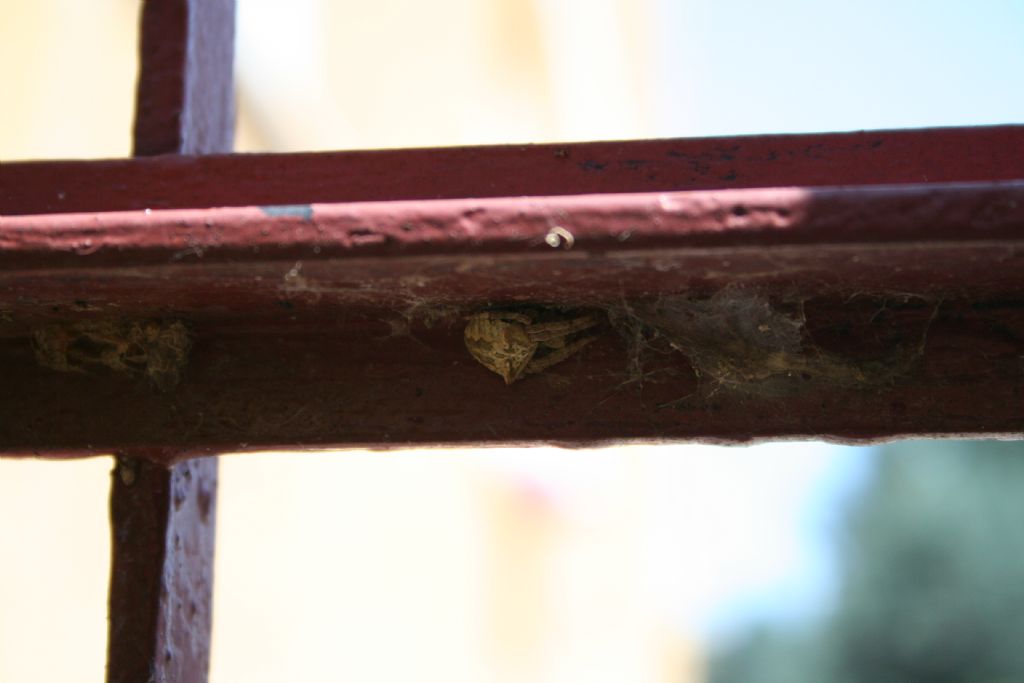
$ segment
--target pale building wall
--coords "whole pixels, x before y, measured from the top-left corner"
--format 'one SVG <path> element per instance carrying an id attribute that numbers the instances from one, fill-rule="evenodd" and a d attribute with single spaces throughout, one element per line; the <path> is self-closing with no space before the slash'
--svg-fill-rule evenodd
<path id="1" fill-rule="evenodd" d="M 288 3 L 252 2 L 243 5 L 239 35 L 241 108 L 253 128 L 240 141 L 240 149 L 279 150 L 422 146 L 652 137 L 653 98 L 655 2 L 649 0 L 448 0 L 426 3 L 415 0 L 393 0 L 371 3 L 294 0 Z"/>
<path id="2" fill-rule="evenodd" d="M 136 68 L 136 19 L 138 3 L 125 0 L 0 0 L 0 161 L 33 158 L 78 158 L 127 156 L 131 149 L 131 128 Z"/>

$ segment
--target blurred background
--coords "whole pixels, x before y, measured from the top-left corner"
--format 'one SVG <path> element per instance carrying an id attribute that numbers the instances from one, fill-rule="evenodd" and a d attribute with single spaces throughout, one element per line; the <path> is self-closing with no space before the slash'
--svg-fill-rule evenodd
<path id="1" fill-rule="evenodd" d="M 664 445 L 563 452 L 552 448 L 252 455 L 222 458 L 212 681 L 674 681 L 1024 681 L 1024 536 L 1024 450 L 1020 443 L 915 442 L 868 449 L 812 444 L 771 444 L 747 448 Z M 1021 0 L 861 2 L 697 0 L 405 0 L 239 0 L 238 59 L 238 151 L 284 151 L 1020 123 L 1024 112 L 1024 4 Z M 0 460 L 0 681 L 102 681 L 106 631 L 108 457 L 72 462 Z M 138 0 L 0 0 L 0 160 L 128 156 L 136 69 Z"/>

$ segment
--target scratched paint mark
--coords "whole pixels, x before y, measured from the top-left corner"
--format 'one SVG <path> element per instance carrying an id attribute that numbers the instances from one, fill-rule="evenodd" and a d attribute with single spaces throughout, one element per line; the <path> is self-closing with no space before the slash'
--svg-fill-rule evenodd
<path id="1" fill-rule="evenodd" d="M 294 205 L 277 205 L 261 206 L 260 209 L 266 215 L 272 217 L 297 217 L 303 219 L 306 223 L 312 220 L 313 213 L 311 205 L 307 204 L 296 204 Z"/>

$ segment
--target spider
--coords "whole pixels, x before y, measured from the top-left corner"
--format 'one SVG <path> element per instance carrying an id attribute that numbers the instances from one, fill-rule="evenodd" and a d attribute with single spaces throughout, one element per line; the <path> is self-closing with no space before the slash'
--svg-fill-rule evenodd
<path id="1" fill-rule="evenodd" d="M 592 315 L 565 316 L 557 317 L 550 313 L 501 310 L 492 310 L 475 314 L 468 321 L 464 334 L 465 344 L 474 358 L 487 368 L 501 376 L 508 385 L 526 375 L 539 373 L 573 355 L 597 338 L 597 334 L 579 335 L 598 325 L 598 320 Z"/>

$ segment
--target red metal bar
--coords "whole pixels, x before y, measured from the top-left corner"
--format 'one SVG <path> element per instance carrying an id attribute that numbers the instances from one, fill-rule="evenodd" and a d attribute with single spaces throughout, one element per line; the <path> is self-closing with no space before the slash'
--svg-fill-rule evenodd
<path id="1" fill-rule="evenodd" d="M 39 269 L 92 272 L 98 269 L 152 266 L 201 272 L 218 263 L 230 263 L 234 272 L 278 261 L 301 260 L 307 268 L 338 259 L 379 258 L 376 268 L 400 270 L 413 257 L 463 258 L 467 262 L 497 254 L 524 255 L 533 260 L 559 253 L 565 260 L 578 260 L 583 254 L 746 246 L 770 248 L 792 245 L 820 246 L 846 243 L 869 249 L 896 243 L 932 244 L 1019 239 L 1024 218 L 1024 182 L 1007 182 L 823 188 L 785 188 L 692 192 L 357 203 L 6 217 L 0 217 L 0 282 L 13 280 Z M 573 250 L 553 250 L 545 239 L 554 227 L 573 234 Z M 91 276 L 106 282 L 116 277 L 116 273 L 99 270 Z M 491 293 L 466 290 L 468 298 L 486 299 Z M 366 261 L 345 265 L 346 270 L 364 268 Z M 161 288 L 173 292 L 175 283 L 160 283 Z M 535 285 L 548 286 L 547 278 L 537 278 Z M 28 313 L 33 301 L 21 299 Z M 375 285 L 363 288 L 387 294 Z M 247 289 L 277 286 L 250 284 Z M 435 296 L 425 285 L 424 297 Z M 47 282 L 36 282 L 46 292 Z M 8 305 L 19 306 L 16 296 Z"/>
<path id="2" fill-rule="evenodd" d="M 134 154 L 138 157 L 172 154 L 206 154 L 231 152 L 234 124 L 233 58 L 235 0 L 148 0 L 143 5 L 141 20 L 140 72 L 137 91 L 134 136 Z"/>
<path id="3" fill-rule="evenodd" d="M 741 441 L 753 438 L 804 437 L 856 440 L 918 435 L 1020 434 L 1024 429 L 1020 384 L 1024 346 L 1024 182 L 1012 182 L 347 204 L 16 218 L 0 220 L 6 253 L 0 284 L 8 320 L 3 360 L 12 398 L 0 400 L 0 449 L 80 453 L 116 448 L 162 448 L 170 461 L 188 454 L 269 448 L 542 441 L 592 443 L 633 438 Z M 538 308 L 562 318 L 585 314 L 601 321 L 597 340 L 563 363 L 509 386 L 470 357 L 461 338 L 467 317 L 492 306 Z M 89 348 L 127 333 L 107 325 L 114 320 L 151 321 L 156 331 L 186 330 L 191 352 L 181 355 L 174 382 L 131 380 L 147 373 L 87 361 Z M 67 373 L 46 359 L 49 337 L 84 346 Z M 99 418 L 104 413 L 124 416 L 116 425 Z M 166 348 L 185 347 L 177 335 Z"/>
<path id="4" fill-rule="evenodd" d="M 212 618 L 212 584 L 217 476 L 217 460 L 212 457 L 171 465 L 157 463 L 152 451 L 126 450 L 119 454 L 111 491 L 112 561 L 110 590 L 107 680 L 112 683 L 147 681 L 206 681 L 209 661 Z M 232 86 L 235 0 L 146 0 L 142 10 L 139 76 L 134 137 L 135 155 L 224 153 L 231 151 L 234 123 Z M 81 400 L 88 400 L 88 390 L 68 388 Z M 103 417 L 106 422 L 120 422 L 112 411 Z"/>
<path id="5" fill-rule="evenodd" d="M 110 596 L 108 680 L 122 682 L 153 681 L 205 681 L 210 653 L 209 627 L 212 611 L 212 559 L 214 550 L 217 468 L 216 458 L 199 458 L 169 468 L 151 455 L 136 452 L 132 455 L 119 455 L 112 476 L 111 507 L 114 553 Z"/>
<path id="6" fill-rule="evenodd" d="M 26 214 L 365 201 L 513 196 L 534 196 L 791 186 L 816 186 L 1009 180 L 1024 177 L 1024 127 L 1020 126 L 991 127 L 594 143 L 298 154 L 262 154 L 97 161 L 26 162 L 0 165 L 0 214 Z"/>

